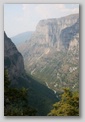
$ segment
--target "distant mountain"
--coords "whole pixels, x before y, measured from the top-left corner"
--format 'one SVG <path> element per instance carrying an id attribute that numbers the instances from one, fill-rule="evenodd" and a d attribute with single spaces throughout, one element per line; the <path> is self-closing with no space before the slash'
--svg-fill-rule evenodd
<path id="1" fill-rule="evenodd" d="M 24 69 L 24 64 L 22 55 L 21 55 L 14 44 L 9 37 L 8 38 L 5 32 L 4 33 L 4 68 L 8 70 L 8 72 L 9 78 L 11 82 L 11 86 L 9 87 L 15 87 L 19 88 L 23 87 L 28 88 L 28 93 L 29 97 L 28 99 L 29 103 L 28 104 L 33 107 L 37 109 L 37 116 L 44 116 L 45 114 L 45 117 L 52 108 L 52 104 L 59 100 L 51 89 L 48 88 L 44 85 L 40 83 L 35 79 L 31 78 L 33 77 L 27 76 L 27 75 Z"/>
<path id="2" fill-rule="evenodd" d="M 65 17 L 48 19 L 44 20 L 40 20 L 37 26 L 36 25 L 36 29 L 32 36 L 30 40 L 25 42 L 23 46 L 19 46 L 18 48 L 19 50 L 22 54 L 24 58 L 24 62 L 26 71 L 34 77 L 38 79 L 39 79 L 40 82 L 50 88 L 55 92 L 59 91 L 61 92 L 63 87 L 69 87 L 73 90 L 78 90 L 79 84 L 79 14 L 73 14 Z"/>
<path id="3" fill-rule="evenodd" d="M 27 31 L 29 32 L 24 32 L 13 37 L 11 37 L 12 42 L 17 46 L 18 45 L 24 42 L 25 42 L 25 41 L 30 39 L 33 33 L 33 31 Z"/>

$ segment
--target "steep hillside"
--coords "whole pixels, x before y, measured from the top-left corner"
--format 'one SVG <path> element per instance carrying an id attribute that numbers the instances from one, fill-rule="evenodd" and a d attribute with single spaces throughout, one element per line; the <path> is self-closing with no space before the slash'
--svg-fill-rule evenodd
<path id="1" fill-rule="evenodd" d="M 40 82 L 41 83 L 45 85 L 56 93 L 57 91 L 61 92 L 62 91 L 62 87 L 71 87 L 72 90 L 74 90 L 78 89 L 79 81 L 79 14 L 74 14 L 68 16 L 56 19 L 57 18 L 52 19 L 40 20 L 40 21 L 36 27 L 36 29 L 30 40 L 25 43 L 25 46 L 24 51 L 20 46 L 19 48 L 24 58 L 25 66 L 25 68 L 28 74 L 30 74 L 35 78 L 39 80 Z"/>
<path id="2" fill-rule="evenodd" d="M 12 83 L 16 84 L 14 83 L 18 83 L 18 78 L 21 77 L 25 77 L 24 63 L 23 58 L 21 54 L 22 53 L 19 53 L 16 47 L 13 43 L 10 38 L 9 39 L 4 31 L 4 48 L 5 46 L 4 51 L 4 68 L 9 70 L 8 71 L 8 72 L 10 79 L 12 82 Z"/>
<path id="3" fill-rule="evenodd" d="M 37 114 L 38 116 L 42 116 L 47 115 L 47 113 L 53 108 L 51 107 L 53 103 L 59 100 L 53 92 L 53 91 L 49 89 L 44 85 L 41 84 L 29 76 L 26 75 L 24 68 L 24 64 L 22 55 L 19 53 L 16 47 L 13 43 L 10 38 L 9 39 L 4 31 L 4 68 L 8 70 L 9 78 L 11 81 L 11 87 L 19 88 L 23 87 L 28 88 L 28 97 L 29 95 L 28 99 L 29 103 L 28 104 L 33 107 L 37 109 Z"/>

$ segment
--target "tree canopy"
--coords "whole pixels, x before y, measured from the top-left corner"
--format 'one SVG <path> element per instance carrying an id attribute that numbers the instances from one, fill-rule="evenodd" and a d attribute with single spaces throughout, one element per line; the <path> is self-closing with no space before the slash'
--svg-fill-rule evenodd
<path id="1" fill-rule="evenodd" d="M 10 83 L 11 83 L 8 77 L 8 73 L 5 69 L 4 76 L 4 115 L 7 116 L 35 116 L 36 114 L 36 110 L 28 105 L 28 89 L 24 88 L 25 87 L 18 89 L 19 88 L 14 88 L 10 87 Z"/>
<path id="2" fill-rule="evenodd" d="M 77 92 L 72 92 L 67 88 L 68 89 L 64 89 L 64 92 L 61 96 L 61 100 L 60 101 L 55 103 L 53 106 L 53 108 L 48 115 L 49 116 L 79 116 L 79 93 Z"/>

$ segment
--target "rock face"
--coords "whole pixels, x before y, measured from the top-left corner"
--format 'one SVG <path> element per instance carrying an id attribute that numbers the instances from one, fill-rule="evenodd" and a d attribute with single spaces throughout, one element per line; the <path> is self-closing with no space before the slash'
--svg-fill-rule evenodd
<path id="1" fill-rule="evenodd" d="M 79 37 L 79 14 L 75 14 L 71 15 L 57 19 L 56 18 L 54 19 L 41 20 L 38 24 L 36 28 L 36 30 L 30 40 L 26 42 L 23 46 L 22 48 L 22 46 L 18 48 L 21 53 L 23 54 L 24 58 L 28 56 L 29 55 L 36 54 L 34 53 L 39 54 L 41 55 L 44 51 L 48 50 L 48 48 L 54 48 L 58 51 L 66 49 L 70 49 L 70 45 L 71 45 L 71 49 L 72 48 L 72 44 L 70 44 L 71 42 L 71 41 L 76 39 L 78 43 Z"/>
<path id="2" fill-rule="evenodd" d="M 35 43 L 37 40 L 38 44 L 44 44 L 54 47 L 52 46 L 56 46 L 58 49 L 58 45 L 60 44 L 58 44 L 60 40 L 60 35 L 62 30 L 73 25 L 77 22 L 77 20 L 79 17 L 79 15 L 77 14 L 73 15 L 70 15 L 66 17 L 64 17 L 57 19 L 53 19 L 41 20 L 38 24 L 36 28 L 36 30 L 33 37 L 31 38 L 32 42 L 34 40 Z"/>
<path id="3" fill-rule="evenodd" d="M 13 43 L 10 38 L 9 39 L 4 31 L 4 66 L 6 70 L 7 68 L 9 75 L 9 76 L 12 82 L 15 83 L 16 83 L 19 77 L 23 77 L 25 75 L 24 66 L 23 58 L 21 54 L 21 52 L 20 54 L 16 47 Z"/>
<path id="4" fill-rule="evenodd" d="M 78 88 L 79 74 L 79 14 L 74 14 L 68 16 L 56 19 L 57 18 L 53 19 L 41 20 L 36 27 L 36 29 L 30 40 L 25 43 L 25 45 L 23 45 L 23 51 L 19 46 L 19 49 L 22 54 L 24 58 L 25 63 L 25 67 L 26 71 L 32 75 L 37 78 L 49 88 L 50 88 L 56 91 L 61 89 L 63 87 L 71 87 L 74 89 Z"/>
<path id="5" fill-rule="evenodd" d="M 63 45 L 65 49 L 69 49 L 67 48 L 71 49 L 75 47 L 78 47 L 79 49 L 79 18 L 76 23 L 71 26 L 66 28 L 62 30 L 60 36 L 60 40 L 62 40 L 62 45 Z"/>
<path id="6" fill-rule="evenodd" d="M 15 87 L 19 88 L 24 87 L 30 90 L 28 91 L 29 97 L 29 106 L 31 106 L 37 109 L 38 110 L 37 115 L 38 116 L 46 116 L 51 109 L 52 104 L 53 104 L 57 101 L 59 100 L 55 95 L 52 90 L 48 89 L 46 86 L 41 84 L 29 76 L 27 76 L 25 71 L 24 68 L 24 64 L 22 55 L 21 55 L 14 44 L 11 40 L 11 39 L 7 37 L 6 33 L 4 31 L 4 68 L 8 70 L 8 72 L 11 83 L 12 86 Z M 10 92 L 11 94 L 11 91 Z"/>

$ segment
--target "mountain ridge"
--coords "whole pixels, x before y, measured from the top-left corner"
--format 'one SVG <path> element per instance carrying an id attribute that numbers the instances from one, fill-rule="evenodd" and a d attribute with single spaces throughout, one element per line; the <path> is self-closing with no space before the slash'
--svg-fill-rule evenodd
<path id="1" fill-rule="evenodd" d="M 11 38 L 12 42 L 17 46 L 20 44 L 22 44 L 26 41 L 30 39 L 33 33 L 33 31 L 27 31 L 16 35 L 12 37 Z"/>
<path id="2" fill-rule="evenodd" d="M 42 79 L 42 83 L 46 85 L 48 82 L 48 86 L 57 91 L 58 90 L 62 88 L 63 86 L 66 87 L 72 87 L 72 89 L 73 89 L 75 85 L 75 89 L 78 88 L 78 81 L 79 75 L 78 71 L 79 67 L 79 14 L 75 14 L 71 15 L 56 19 L 48 19 L 39 21 L 39 22 L 36 27 L 36 29 L 30 40 L 26 42 L 24 47 L 23 48 L 23 49 L 19 47 L 19 49 L 22 54 L 24 58 L 25 66 L 26 71 L 30 74 L 37 78 L 38 78 Z M 76 82 L 73 84 L 73 81 Z M 29 65 L 28 63 L 29 61 Z M 71 71 L 72 69 L 72 73 Z M 72 78 L 73 80 L 72 82 Z M 64 83 L 63 81 L 64 79 Z"/>

